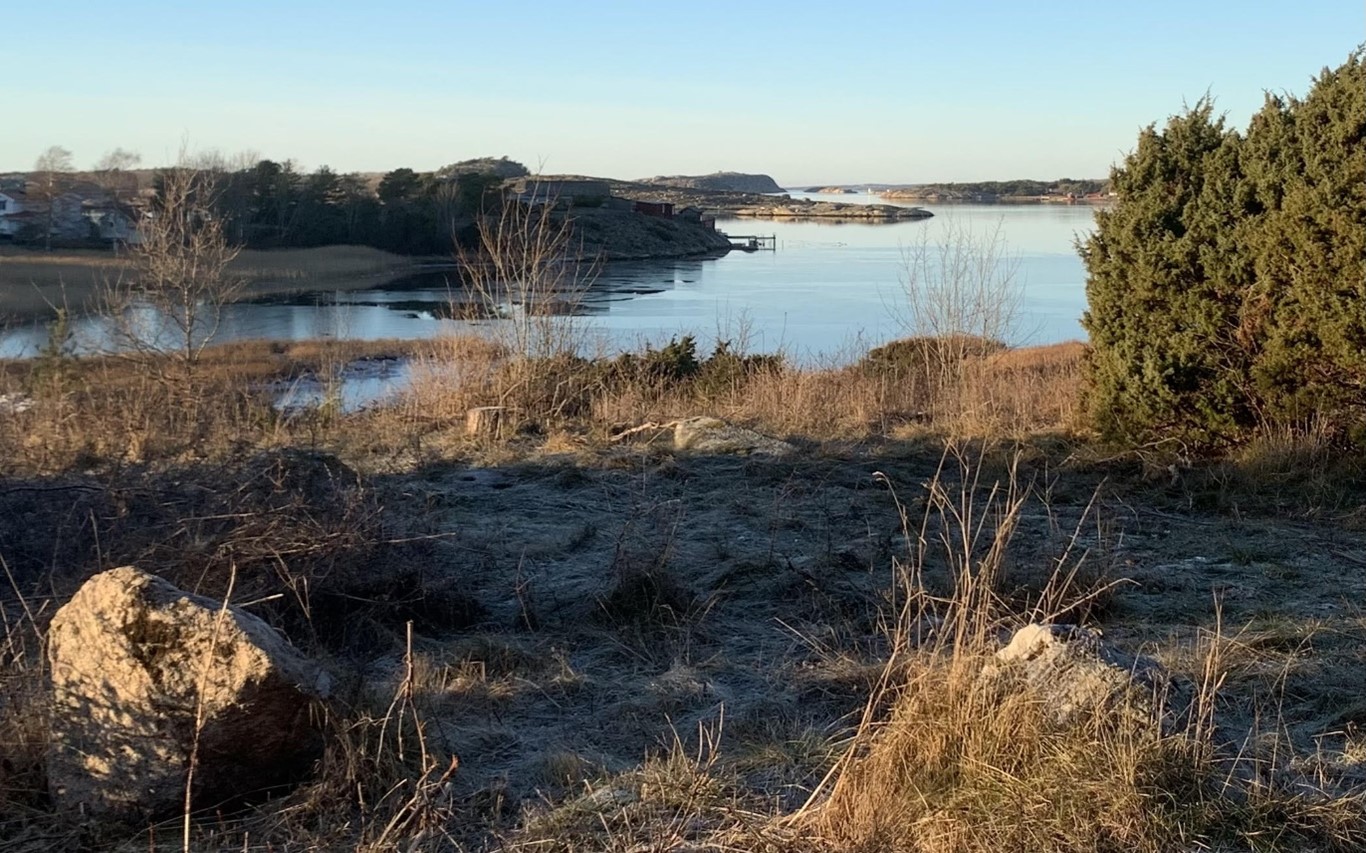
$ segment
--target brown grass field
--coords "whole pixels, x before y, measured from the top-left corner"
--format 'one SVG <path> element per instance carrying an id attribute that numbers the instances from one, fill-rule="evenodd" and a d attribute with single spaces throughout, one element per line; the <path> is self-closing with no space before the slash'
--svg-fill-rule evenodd
<path id="1" fill-rule="evenodd" d="M 1084 428 L 1081 343 L 984 353 L 929 374 L 912 361 L 796 368 L 771 359 L 711 359 L 688 377 L 567 358 L 525 363 L 490 341 L 457 339 L 415 344 L 252 343 L 211 348 L 190 374 L 154 360 L 48 358 L 2 366 L 0 427 L 0 615 L 0 848 L 19 850 L 917 851 L 1361 850 L 1366 844 L 1366 692 L 1359 669 L 1366 638 L 1366 514 L 1361 463 L 1307 436 L 1284 435 L 1194 464 L 1155 451 L 1102 446 Z M 137 826 L 97 826 L 52 810 L 44 789 L 44 629 L 53 612 L 91 572 L 130 562 L 214 597 L 237 578 L 234 600 L 268 602 L 282 589 L 311 589 L 313 608 L 250 604 L 336 673 L 344 687 L 325 709 L 326 753 L 303 784 L 230 810 L 205 810 Z M 1164 732 L 1103 718 L 1058 726 L 1026 691 L 979 677 L 1009 630 L 1047 614 L 1103 629 L 1107 642 L 1157 658 L 1199 701 L 1200 713 Z M 310 377 L 333 382 L 366 358 L 409 360 L 413 383 L 389 402 L 351 413 L 328 401 L 290 412 L 272 408 L 269 388 Z M 662 429 L 613 440 L 627 428 L 694 415 L 718 416 L 796 445 L 795 455 L 771 458 L 675 452 Z M 262 481 L 261 459 L 335 459 L 357 473 L 361 488 L 338 492 L 293 492 L 286 479 Z M 467 435 L 465 411 L 495 404 L 507 413 L 501 435 Z"/>
<path id="2" fill-rule="evenodd" d="M 106 250 L 61 250 L 51 253 L 9 246 L 0 246 L 0 318 L 23 319 L 52 315 L 54 308 L 65 306 L 77 313 L 97 308 L 101 292 L 120 277 L 132 274 L 129 259 Z M 229 273 L 246 281 L 246 295 L 278 294 L 318 288 L 359 289 L 376 286 L 412 270 L 417 260 L 362 246 L 330 246 L 310 249 L 242 250 L 229 267 Z"/>

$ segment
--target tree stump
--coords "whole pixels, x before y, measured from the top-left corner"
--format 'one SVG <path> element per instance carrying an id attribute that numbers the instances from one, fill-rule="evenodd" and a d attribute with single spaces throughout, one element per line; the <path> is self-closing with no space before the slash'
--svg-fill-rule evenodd
<path id="1" fill-rule="evenodd" d="M 466 431 L 468 435 L 478 437 L 499 438 L 502 434 L 505 422 L 505 407 L 497 406 L 487 406 L 469 409 L 466 413 Z"/>

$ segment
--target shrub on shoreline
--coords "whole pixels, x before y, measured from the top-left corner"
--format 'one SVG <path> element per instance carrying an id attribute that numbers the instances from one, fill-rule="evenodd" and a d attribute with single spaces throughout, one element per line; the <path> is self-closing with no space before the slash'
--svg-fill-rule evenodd
<path id="1" fill-rule="evenodd" d="M 1092 421 L 1105 437 L 1132 445 L 1166 441 L 1198 449 L 1240 443 L 1265 430 L 1313 430 L 1353 444 L 1366 440 L 1366 227 L 1366 56 L 1360 48 L 1339 68 L 1322 72 L 1305 98 L 1270 96 L 1245 133 L 1226 128 L 1209 98 L 1141 134 L 1136 149 L 1111 176 L 1120 200 L 1113 208 L 1098 210 L 1096 231 L 1079 247 L 1088 271 L 1086 326 L 1093 348 L 1087 363 Z"/>

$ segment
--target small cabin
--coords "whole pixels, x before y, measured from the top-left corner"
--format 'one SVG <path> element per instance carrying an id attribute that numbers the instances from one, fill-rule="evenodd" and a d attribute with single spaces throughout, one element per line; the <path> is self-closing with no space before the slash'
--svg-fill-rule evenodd
<path id="1" fill-rule="evenodd" d="M 610 196 L 610 188 L 606 181 L 523 178 L 512 182 L 507 189 L 507 198 L 524 204 L 566 207 L 582 206 L 587 207 L 603 205 Z"/>
<path id="2" fill-rule="evenodd" d="M 636 201 L 633 207 L 634 211 L 641 214 L 666 219 L 670 219 L 674 218 L 674 205 L 670 202 L 658 202 Z"/>

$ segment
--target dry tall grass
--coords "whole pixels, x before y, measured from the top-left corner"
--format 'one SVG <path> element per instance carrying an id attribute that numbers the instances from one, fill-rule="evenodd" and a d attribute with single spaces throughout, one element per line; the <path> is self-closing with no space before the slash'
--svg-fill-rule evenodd
<path id="1" fill-rule="evenodd" d="M 163 463 L 186 458 L 220 458 L 246 449 L 301 444 L 317 447 L 326 440 L 320 428 L 324 413 L 315 411 L 281 412 L 274 407 L 274 396 L 283 385 L 309 377 L 328 377 L 342 365 L 361 359 L 409 357 L 415 350 L 413 343 L 392 341 L 344 341 L 283 343 L 250 341 L 205 349 L 196 367 L 196 383 L 189 393 L 176 382 L 162 381 L 163 370 L 145 370 L 139 363 L 119 356 L 73 357 L 56 351 L 29 361 L 0 363 L 0 394 L 25 403 L 0 415 L 0 476 L 48 475 L 76 471 L 115 471 L 130 465 Z"/>
<path id="2" fill-rule="evenodd" d="M 904 515 L 912 559 L 898 565 L 899 615 L 889 623 L 890 659 L 844 756 L 802 816 L 837 850 L 931 853 L 1014 850 L 1047 851 L 1164 851 L 1196 849 L 1359 849 L 1366 840 L 1366 801 L 1360 793 L 1337 797 L 1285 780 L 1282 761 L 1263 762 L 1215 740 L 1214 713 L 1222 680 L 1222 638 L 1216 633 L 1203 636 L 1201 677 L 1183 708 L 1164 706 L 1165 694 L 1124 696 L 1119 706 L 1105 702 L 1072 719 L 1059 719 L 1046 696 L 1016 672 L 993 663 L 1000 637 L 1029 619 L 1049 621 L 1049 613 L 1077 611 L 1076 600 L 1106 594 L 1108 586 L 1074 587 L 1084 573 L 1060 560 L 1029 611 L 1012 605 L 1007 554 L 1025 498 L 1015 477 L 983 488 L 970 457 L 950 446 L 951 480 L 942 467 L 930 483 L 919 525 Z M 935 559 L 950 575 L 944 591 L 936 591 L 927 571 Z"/>
<path id="3" fill-rule="evenodd" d="M 1076 431 L 1083 345 L 1071 343 L 969 356 L 949 380 L 865 359 L 857 364 L 804 368 L 788 364 L 779 356 L 749 356 L 725 347 L 681 371 L 658 350 L 621 359 L 588 361 L 567 354 L 533 361 L 511 359 L 504 343 L 456 337 L 432 344 L 421 359 L 407 405 L 432 417 L 453 418 L 476 406 L 506 406 L 517 422 L 549 429 L 573 426 L 602 429 L 704 414 L 745 423 L 772 434 L 828 440 L 860 440 L 877 437 L 903 437 L 917 433 L 1018 438 L 1038 431 Z"/>

